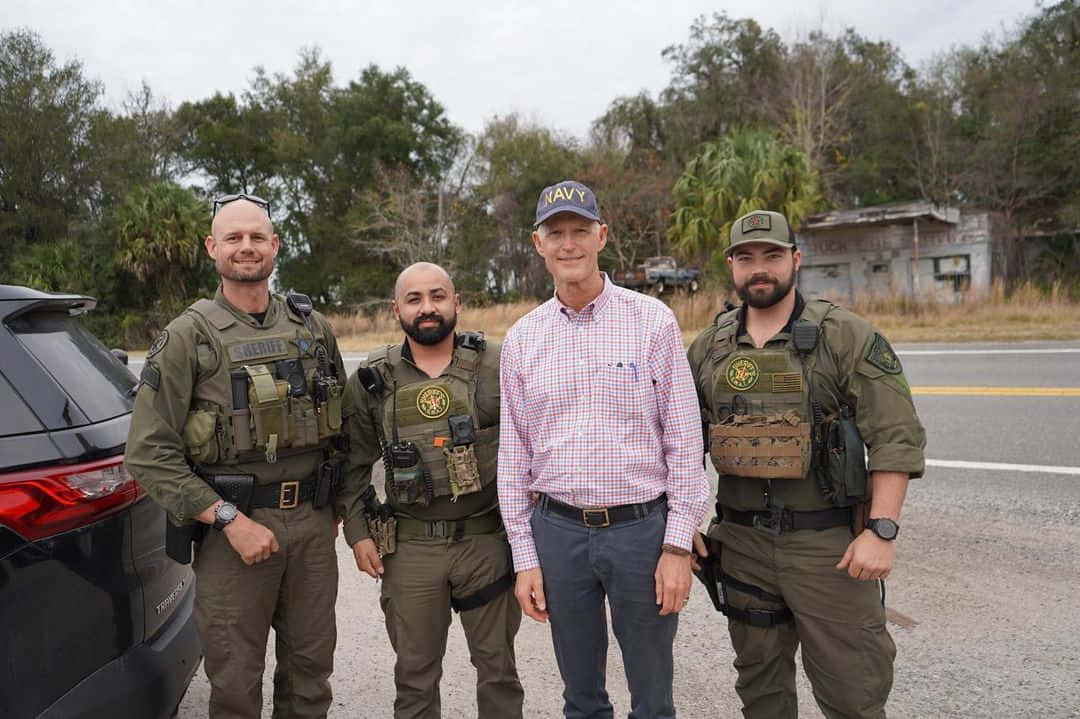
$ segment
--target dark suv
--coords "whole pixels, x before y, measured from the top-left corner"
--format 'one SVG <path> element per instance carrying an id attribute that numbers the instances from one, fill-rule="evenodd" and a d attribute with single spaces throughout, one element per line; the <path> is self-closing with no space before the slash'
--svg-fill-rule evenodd
<path id="1" fill-rule="evenodd" d="M 168 717 L 173 715 L 201 659 L 193 618 L 194 578 L 190 567 L 173 562 L 164 555 L 164 512 L 148 498 L 125 470 L 123 458 L 135 382 L 120 351 L 109 352 L 76 317 L 96 305 L 90 297 L 46 293 L 0 284 L 0 717 L 15 719 L 26 717 Z"/>

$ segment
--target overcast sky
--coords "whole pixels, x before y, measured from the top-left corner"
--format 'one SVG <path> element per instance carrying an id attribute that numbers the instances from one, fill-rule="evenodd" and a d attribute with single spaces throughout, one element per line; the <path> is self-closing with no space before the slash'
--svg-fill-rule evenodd
<path id="1" fill-rule="evenodd" d="M 988 33 L 999 35 L 1036 10 L 1035 0 L 835 0 L 812 2 L 773 0 L 598 2 L 551 0 L 533 3 L 492 0 L 354 0 L 250 0 L 241 3 L 213 0 L 0 0 L 0 29 L 27 27 L 37 32 L 61 62 L 75 58 L 83 62 L 86 75 L 104 82 L 107 101 L 114 106 L 143 81 L 172 104 L 209 97 L 216 91 L 239 93 L 248 87 L 255 66 L 289 74 L 302 47 L 318 46 L 333 64 L 337 81 L 342 84 L 372 62 L 387 70 L 403 65 L 441 101 L 453 123 L 477 132 L 491 116 L 514 112 L 580 137 L 615 97 L 646 90 L 654 94 L 669 83 L 671 68 L 659 55 L 664 47 L 687 41 L 689 27 L 696 16 L 725 9 L 733 18 L 752 17 L 790 41 L 820 27 L 833 34 L 850 25 L 866 37 L 894 42 L 909 63 L 916 66 L 951 46 L 976 44 Z"/>

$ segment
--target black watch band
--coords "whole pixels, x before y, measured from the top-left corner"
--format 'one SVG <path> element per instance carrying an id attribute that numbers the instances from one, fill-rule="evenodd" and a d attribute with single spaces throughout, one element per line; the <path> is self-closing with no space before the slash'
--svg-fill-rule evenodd
<path id="1" fill-rule="evenodd" d="M 887 541 L 893 541 L 897 538 L 899 531 L 899 525 L 893 520 L 889 518 L 869 518 L 866 523 L 866 528 L 870 529 L 872 532 L 880 538 Z"/>

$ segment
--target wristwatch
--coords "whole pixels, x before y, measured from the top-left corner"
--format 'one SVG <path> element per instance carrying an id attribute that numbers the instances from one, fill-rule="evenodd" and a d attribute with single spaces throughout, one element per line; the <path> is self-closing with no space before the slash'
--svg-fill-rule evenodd
<path id="1" fill-rule="evenodd" d="M 223 530 L 226 526 L 236 519 L 238 512 L 236 505 L 228 502 L 225 502 L 217 506 L 214 512 L 214 517 L 213 528 L 219 531 Z"/>
<path id="2" fill-rule="evenodd" d="M 889 541 L 895 540 L 899 531 L 899 527 L 897 523 L 891 519 L 887 518 L 872 518 L 867 520 L 866 527 L 875 533 L 879 538 Z"/>

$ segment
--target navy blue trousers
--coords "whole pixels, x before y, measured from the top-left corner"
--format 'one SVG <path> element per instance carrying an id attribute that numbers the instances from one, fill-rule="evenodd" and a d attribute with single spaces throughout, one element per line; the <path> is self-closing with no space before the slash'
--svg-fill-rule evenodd
<path id="1" fill-rule="evenodd" d="M 542 572 L 555 655 L 564 684 L 564 714 L 567 719 L 612 719 L 614 714 L 605 686 L 608 639 L 606 600 L 611 609 L 612 629 L 621 649 L 631 700 L 630 719 L 669 719 L 675 717 L 673 694 L 673 644 L 678 624 L 678 613 L 660 617 L 655 595 L 655 572 L 666 528 L 667 504 L 661 504 L 645 517 L 614 524 L 605 528 L 588 528 L 576 521 L 546 511 L 543 499 L 530 520 Z"/>

